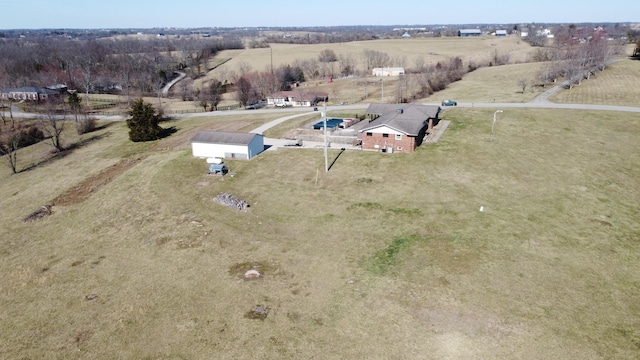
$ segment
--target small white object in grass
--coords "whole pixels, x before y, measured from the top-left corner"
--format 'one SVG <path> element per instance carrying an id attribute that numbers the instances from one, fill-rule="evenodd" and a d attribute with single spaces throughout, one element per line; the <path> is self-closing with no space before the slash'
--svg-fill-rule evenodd
<path id="1" fill-rule="evenodd" d="M 246 279 L 259 278 L 261 275 L 258 271 L 254 270 L 248 270 L 244 275 L 244 276 Z"/>
<path id="2" fill-rule="evenodd" d="M 484 209 L 482 205 L 479 210 L 481 212 L 483 212 Z"/>

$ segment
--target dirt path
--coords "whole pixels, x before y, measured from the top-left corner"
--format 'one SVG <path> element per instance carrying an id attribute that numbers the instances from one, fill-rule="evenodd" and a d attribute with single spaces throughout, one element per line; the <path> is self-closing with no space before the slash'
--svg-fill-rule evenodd
<path id="1" fill-rule="evenodd" d="M 52 205 L 57 206 L 62 206 L 80 203 L 88 198 L 94 193 L 109 183 L 114 179 L 141 161 L 145 157 L 137 157 L 139 158 L 127 159 L 123 159 L 98 173 L 85 179 L 77 185 L 61 194 L 52 201 Z"/>

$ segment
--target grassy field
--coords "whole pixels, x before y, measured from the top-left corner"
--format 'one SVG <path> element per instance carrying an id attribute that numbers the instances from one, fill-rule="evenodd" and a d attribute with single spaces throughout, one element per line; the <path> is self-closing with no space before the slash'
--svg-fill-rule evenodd
<path id="1" fill-rule="evenodd" d="M 560 103 L 587 103 L 611 105 L 632 106 L 640 106 L 640 90 L 638 86 L 638 80 L 640 77 L 640 61 L 626 59 L 610 65 L 604 72 L 598 72 L 595 76 L 588 80 L 584 80 L 579 86 L 575 86 L 570 90 L 564 90 L 554 95 L 550 100 Z"/>
<path id="2" fill-rule="evenodd" d="M 447 88 L 432 95 L 423 101 L 438 103 L 444 99 L 454 99 L 460 102 L 527 102 L 532 100 L 543 91 L 541 88 L 532 86 L 536 83 L 535 79 L 536 73 L 541 65 L 540 63 L 525 63 L 500 66 L 484 67 L 465 75 L 462 81 L 457 82 L 450 84 Z M 529 84 L 526 88 L 523 94 L 522 87 L 518 84 L 520 80 L 525 80 Z"/>
<path id="3" fill-rule="evenodd" d="M 529 57 L 531 47 L 516 37 L 500 38 L 493 37 L 471 38 L 443 37 L 445 38 L 390 39 L 329 44 L 271 44 L 272 48 L 247 49 L 241 52 L 236 50 L 224 51 L 217 55 L 212 64 L 219 63 L 218 59 L 233 59 L 210 73 L 204 81 L 211 77 L 221 79 L 233 72 L 239 72 L 239 64 L 245 64 L 258 71 L 267 71 L 271 66 L 273 60 L 273 67 L 290 64 L 296 60 L 317 59 L 321 51 L 327 48 L 333 50 L 337 56 L 352 57 L 356 62 L 357 68 L 364 70 L 365 66 L 362 62 L 362 55 L 365 50 L 373 50 L 387 53 L 391 59 L 400 60 L 406 64 L 399 64 L 395 61 L 391 66 L 415 67 L 415 60 L 421 56 L 427 64 L 433 64 L 458 55 L 465 60 L 484 61 L 488 62 L 496 52 L 500 55 L 508 54 L 512 62 L 525 62 Z M 464 48 L 464 54 L 459 50 Z"/>
<path id="4" fill-rule="evenodd" d="M 0 358 L 282 359 L 409 358 L 636 359 L 640 354 L 640 295 L 639 202 L 640 117 L 636 114 L 551 110 L 510 110 L 503 113 L 489 142 L 492 109 L 450 109 L 442 116 L 453 123 L 437 144 L 425 144 L 416 153 L 391 155 L 357 151 L 329 152 L 337 161 L 329 173 L 324 173 L 322 151 L 311 149 L 283 149 L 267 152 L 249 161 L 229 161 L 233 177 L 218 178 L 205 175 L 205 161 L 191 157 L 188 145 L 189 134 L 199 128 L 250 129 L 269 119 L 206 117 L 181 119 L 169 123 L 180 130 L 170 138 L 147 144 L 129 143 L 123 122 L 106 126 L 74 151 L 15 175 L 0 167 L 0 275 Z M 52 207 L 52 215 L 28 224 L 21 219 L 90 177 L 125 159 L 135 159 L 135 166 L 110 176 L 106 185 L 92 189 L 85 201 Z M 223 191 L 242 198 L 252 206 L 244 213 L 216 204 L 211 199 Z M 43 144 L 20 151 L 20 159 L 35 158 L 48 150 Z M 241 274 L 253 267 L 264 274 L 259 280 L 245 281 Z M 251 319 L 251 310 L 259 304 L 268 310 L 265 319 Z"/>

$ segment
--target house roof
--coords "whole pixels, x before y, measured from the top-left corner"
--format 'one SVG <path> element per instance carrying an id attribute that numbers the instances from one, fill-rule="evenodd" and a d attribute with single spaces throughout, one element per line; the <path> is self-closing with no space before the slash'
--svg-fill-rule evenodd
<path id="1" fill-rule="evenodd" d="M 4 89 L 0 92 L 5 93 L 33 93 L 42 94 L 53 95 L 57 94 L 55 91 L 47 89 L 34 87 L 22 87 L 18 88 L 14 88 Z"/>
<path id="2" fill-rule="evenodd" d="M 239 145 L 247 145 L 257 136 L 261 136 L 263 135 L 252 133 L 232 132 L 212 131 L 206 130 L 202 130 L 197 132 L 195 136 L 191 139 L 191 143 L 205 143 L 216 144 Z"/>
<path id="3" fill-rule="evenodd" d="M 477 34 L 481 33 L 481 30 L 479 29 L 460 29 L 459 32 L 463 34 Z"/>
<path id="4" fill-rule="evenodd" d="M 323 99 L 328 98 L 328 94 L 323 92 L 314 92 L 292 91 L 280 91 L 267 96 L 267 98 L 287 98 L 285 97 L 293 98 L 297 101 L 314 101 L 318 99 Z"/>
<path id="5" fill-rule="evenodd" d="M 380 116 L 361 129 L 360 132 L 365 132 L 372 129 L 385 126 L 410 136 L 418 136 L 424 127 L 426 122 L 430 119 L 436 119 L 441 109 L 439 106 L 429 105 L 424 105 L 416 103 L 410 104 L 371 104 L 367 110 L 366 114 L 375 114 Z"/>

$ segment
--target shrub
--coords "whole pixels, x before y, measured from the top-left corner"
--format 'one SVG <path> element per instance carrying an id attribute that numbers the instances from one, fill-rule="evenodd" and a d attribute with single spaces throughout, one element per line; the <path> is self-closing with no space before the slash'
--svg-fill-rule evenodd
<path id="1" fill-rule="evenodd" d="M 163 129 L 158 124 L 161 119 L 161 114 L 156 112 L 152 105 L 144 102 L 142 98 L 141 98 L 134 101 L 128 114 L 131 118 L 127 119 L 127 124 L 130 130 L 129 133 L 130 140 L 134 142 L 138 142 L 156 140 L 162 137 Z"/>
<path id="2" fill-rule="evenodd" d="M 77 132 L 79 135 L 92 132 L 96 129 L 96 119 L 91 117 L 86 117 L 84 118 L 79 118 L 75 123 Z"/>

